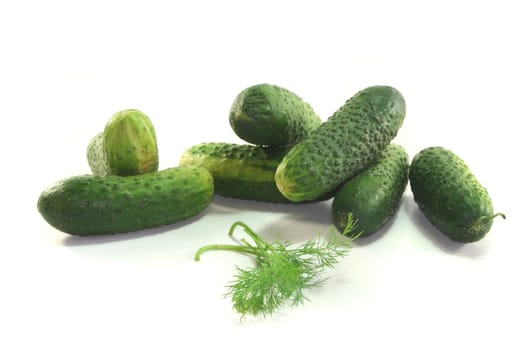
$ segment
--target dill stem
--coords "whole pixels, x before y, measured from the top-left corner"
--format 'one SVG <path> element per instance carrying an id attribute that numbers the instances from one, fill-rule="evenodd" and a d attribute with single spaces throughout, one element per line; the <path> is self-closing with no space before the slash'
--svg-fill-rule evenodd
<path id="1" fill-rule="evenodd" d="M 257 249 L 251 246 L 230 245 L 222 244 L 213 244 L 204 246 L 197 250 L 195 254 L 194 261 L 200 261 L 200 256 L 205 252 L 213 250 L 232 251 L 245 254 L 249 254 L 256 255 Z"/>
<path id="2" fill-rule="evenodd" d="M 234 231 L 237 226 L 241 226 L 246 233 L 250 236 L 255 243 L 257 247 L 262 248 L 266 248 L 270 245 L 268 243 L 261 239 L 262 238 L 249 227 L 244 223 L 240 221 L 238 221 L 231 225 L 228 235 L 232 236 Z M 247 244 L 245 240 L 241 241 L 245 244 Z"/>

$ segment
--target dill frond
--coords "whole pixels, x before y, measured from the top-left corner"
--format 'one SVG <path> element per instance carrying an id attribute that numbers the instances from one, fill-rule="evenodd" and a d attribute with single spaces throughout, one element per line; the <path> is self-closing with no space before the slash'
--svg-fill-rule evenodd
<path id="1" fill-rule="evenodd" d="M 306 242 L 296 248 L 292 248 L 291 242 L 281 242 L 269 243 L 245 224 L 241 222 L 236 222 L 230 228 L 229 235 L 232 236 L 236 227 L 241 226 L 253 241 L 255 245 L 250 244 L 246 239 L 240 239 L 240 245 L 211 245 L 200 248 L 195 255 L 195 260 L 199 260 L 202 253 L 211 250 L 227 250 L 254 255 L 256 259 L 256 266 L 249 268 L 238 268 L 233 281 L 227 286 L 228 290 L 225 296 L 231 297 L 234 309 L 244 317 L 248 315 L 255 315 L 269 316 L 286 303 L 296 306 L 309 299 L 304 294 L 305 290 L 322 286 L 326 280 L 323 276 L 324 269 L 332 267 L 349 253 L 353 241 L 359 234 L 352 235 L 348 238 L 338 234 L 332 226 L 327 238 L 319 236 L 315 239 Z M 350 213 L 345 232 L 355 231 L 355 224 Z"/>

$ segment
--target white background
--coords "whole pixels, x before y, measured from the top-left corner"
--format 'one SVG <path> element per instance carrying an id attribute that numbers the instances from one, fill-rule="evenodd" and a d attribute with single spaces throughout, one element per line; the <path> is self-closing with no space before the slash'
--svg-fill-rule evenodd
<path id="1" fill-rule="evenodd" d="M 523 349 L 524 297 L 523 277 L 525 240 L 519 218 L 523 216 L 522 143 L 524 107 L 525 56 L 523 52 L 524 13 L 518 1 L 441 1 L 437 2 L 341 1 L 219 1 L 176 2 L 141 1 L 4 1 L 0 6 L 0 110 L 2 114 L 2 231 L 0 235 L 0 349 L 79 349 L 274 348 L 437 349 L 482 348 Z M 241 142 L 230 129 L 227 116 L 233 99 L 244 88 L 263 81 L 289 88 L 310 103 L 324 120 L 358 90 L 373 84 L 392 84 L 404 94 L 408 106 L 405 121 L 394 142 L 405 146 L 411 157 L 426 146 L 441 145 L 451 149 L 463 158 L 490 192 L 496 210 L 507 213 L 507 220 L 496 219 L 490 233 L 480 242 L 464 245 L 453 243 L 431 228 L 414 203 L 408 187 L 399 212 L 389 226 L 371 238 L 359 241 L 350 253 L 332 272 L 326 286 L 308 294 L 311 301 L 297 308 L 285 308 L 269 319 L 248 317 L 243 323 L 223 295 L 237 265 L 247 267 L 253 262 L 243 256 L 221 252 L 205 254 L 199 263 L 192 261 L 196 248 L 209 243 L 229 243 L 226 232 L 233 221 L 242 220 L 269 239 L 286 239 L 298 243 L 327 230 L 330 224 L 330 202 L 305 205 L 272 205 L 217 198 L 201 216 L 177 225 L 107 238 L 73 238 L 50 227 L 35 210 L 38 196 L 43 189 L 60 179 L 89 172 L 85 152 L 88 143 L 115 111 L 137 107 L 151 117 L 157 132 L 161 169 L 176 165 L 183 150 L 197 143 L 209 141 Z"/>

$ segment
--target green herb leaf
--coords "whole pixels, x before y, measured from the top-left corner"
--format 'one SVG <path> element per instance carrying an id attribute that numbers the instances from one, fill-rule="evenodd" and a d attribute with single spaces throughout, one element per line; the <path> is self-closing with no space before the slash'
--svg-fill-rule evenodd
<path id="1" fill-rule="evenodd" d="M 237 227 L 241 226 L 252 240 L 254 245 L 250 244 L 246 239 L 241 239 L 239 245 L 226 245 L 218 244 L 205 246 L 196 251 L 195 260 L 199 261 L 203 253 L 212 250 L 225 250 L 254 255 L 256 259 L 256 266 L 244 269 L 237 267 L 235 278 L 228 286 L 227 296 L 231 297 L 234 309 L 244 317 L 248 315 L 257 315 L 270 316 L 287 302 L 294 306 L 302 303 L 308 299 L 304 294 L 304 290 L 322 286 L 326 279 L 322 277 L 325 268 L 331 268 L 342 258 L 347 255 L 354 239 L 358 237 L 360 233 L 347 237 L 338 234 L 336 229 L 332 226 L 327 238 L 318 237 L 294 248 L 289 241 L 271 243 L 267 242 L 243 222 L 235 222 L 230 229 L 229 233 L 231 237 Z M 355 225 L 350 212 L 345 232 L 355 231 Z"/>

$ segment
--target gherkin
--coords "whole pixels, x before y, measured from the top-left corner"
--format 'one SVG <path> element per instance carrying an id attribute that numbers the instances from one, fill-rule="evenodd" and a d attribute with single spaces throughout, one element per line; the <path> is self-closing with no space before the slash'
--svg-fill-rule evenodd
<path id="1" fill-rule="evenodd" d="M 209 171 L 203 167 L 187 167 L 175 167 L 140 175 L 120 176 L 115 175 L 103 176 L 86 175 L 74 176 L 57 182 L 42 192 L 38 198 L 37 207 L 41 215 L 50 225 L 63 232 L 80 236 L 106 235 L 136 231 L 174 223 L 201 213 L 213 200 L 213 179 Z"/>
<path id="2" fill-rule="evenodd" d="M 88 163 L 94 175 L 106 176 L 111 175 L 118 175 L 122 176 L 143 174 L 158 171 L 159 159 L 157 141 L 154 127 L 149 117 L 140 111 L 133 109 L 126 109 L 113 114 L 106 124 L 104 130 L 93 137 L 88 146 L 87 151 L 87 157 Z"/>
<path id="3" fill-rule="evenodd" d="M 105 176 L 112 175 L 108 161 L 104 151 L 103 143 L 104 137 L 104 133 L 100 132 L 92 138 L 88 145 L 87 152 L 87 156 L 88 164 L 93 174 L 100 176 Z"/>
<path id="4" fill-rule="evenodd" d="M 388 86 L 371 86 L 360 91 L 352 97 L 337 111 L 306 138 L 294 146 L 283 159 L 276 170 L 276 183 L 279 190 L 283 195 L 293 201 L 301 201 L 316 198 L 331 191 L 356 174 L 372 162 L 396 135 L 404 120 L 405 114 L 405 101 L 401 93 L 395 88 Z"/>
<path id="5" fill-rule="evenodd" d="M 402 197 L 408 183 L 409 157 L 404 148 L 395 144 L 389 144 L 381 153 L 372 164 L 342 185 L 335 195 L 332 205 L 332 215 L 334 224 L 338 230 L 342 232 L 346 225 L 348 214 L 351 212 L 361 233 L 360 237 L 369 236 L 376 232 L 393 217 L 400 205 Z"/>
<path id="6" fill-rule="evenodd" d="M 289 148 L 275 147 L 267 147 L 244 144 L 210 142 L 197 144 L 187 149 L 180 158 L 179 165 L 203 166 L 213 174 L 215 193 L 222 196 L 239 199 L 278 203 L 290 203 L 291 201 L 282 195 L 278 190 L 275 183 L 275 170 Z M 328 197 L 323 197 L 318 200 L 328 199 Z"/>
<path id="7" fill-rule="evenodd" d="M 230 124 L 235 134 L 248 143 L 261 146 L 272 146 L 285 147 L 292 146 L 306 137 L 321 124 L 321 120 L 311 106 L 292 91 L 279 86 L 268 84 L 258 84 L 249 87 L 240 92 L 235 99 L 231 107 L 229 117 Z"/>
<path id="8" fill-rule="evenodd" d="M 501 213 L 494 213 L 492 201 L 488 193 L 461 158 L 450 150 L 439 146 L 425 148 L 415 155 L 411 163 L 409 175 L 410 184 L 414 199 L 423 213 L 437 229 L 454 241 L 465 243 L 479 241 L 488 233 L 493 223 L 493 217 L 498 216 L 506 217 Z"/>

